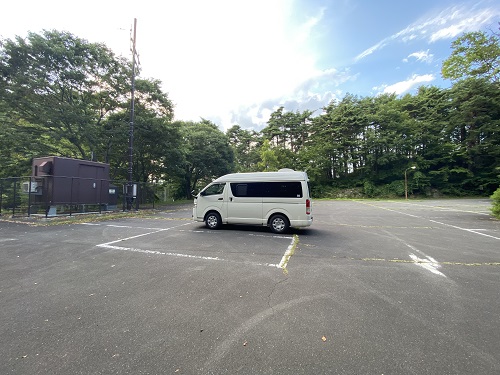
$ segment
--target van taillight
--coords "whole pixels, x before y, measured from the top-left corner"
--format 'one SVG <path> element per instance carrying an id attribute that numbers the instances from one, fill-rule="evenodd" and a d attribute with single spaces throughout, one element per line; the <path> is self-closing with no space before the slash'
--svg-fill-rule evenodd
<path id="1" fill-rule="evenodd" d="M 311 201 L 310 199 L 306 199 L 306 214 L 309 215 L 311 214 Z"/>

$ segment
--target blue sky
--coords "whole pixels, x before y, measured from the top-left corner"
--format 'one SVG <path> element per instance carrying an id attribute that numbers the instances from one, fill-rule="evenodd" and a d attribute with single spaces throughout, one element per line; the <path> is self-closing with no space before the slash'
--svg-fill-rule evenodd
<path id="1" fill-rule="evenodd" d="M 450 83 L 442 79 L 440 73 L 442 63 L 451 53 L 451 42 L 464 32 L 480 30 L 498 30 L 500 18 L 500 2 L 491 0 L 426 0 L 412 1 L 390 0 L 226 0 L 105 1 L 88 0 L 77 6 L 62 0 L 27 0 L 3 4 L 0 16 L 0 37 L 11 38 L 15 35 L 26 36 L 28 31 L 40 32 L 44 29 L 64 30 L 92 42 L 103 42 L 119 55 L 130 57 L 129 36 L 133 19 L 137 17 L 137 46 L 140 56 L 142 77 L 160 79 L 174 104 L 176 119 L 197 121 L 201 118 L 212 120 L 223 130 L 235 124 L 259 130 L 265 126 L 270 114 L 281 105 L 288 111 L 314 110 L 317 115 L 331 100 L 340 99 L 349 93 L 360 96 L 372 96 L 387 92 L 399 94 L 414 93 L 421 84 L 448 87 Z"/>

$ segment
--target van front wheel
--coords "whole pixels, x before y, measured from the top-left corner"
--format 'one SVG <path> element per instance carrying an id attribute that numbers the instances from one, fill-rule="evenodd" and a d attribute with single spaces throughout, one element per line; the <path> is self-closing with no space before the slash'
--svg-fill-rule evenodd
<path id="1" fill-rule="evenodd" d="M 207 228 L 212 229 L 218 229 L 221 227 L 222 223 L 221 216 L 216 212 L 211 212 L 209 213 L 208 213 L 205 219 L 205 223 Z"/>
<path id="2" fill-rule="evenodd" d="M 281 234 L 287 232 L 289 228 L 289 224 L 287 218 L 283 215 L 279 214 L 275 214 L 270 220 L 269 224 L 271 231 L 277 234 Z"/>

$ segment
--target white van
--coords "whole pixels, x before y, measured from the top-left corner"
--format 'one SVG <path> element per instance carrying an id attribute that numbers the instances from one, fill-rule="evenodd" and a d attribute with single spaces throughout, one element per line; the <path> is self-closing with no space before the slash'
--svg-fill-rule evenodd
<path id="1" fill-rule="evenodd" d="M 211 229 L 218 229 L 223 224 L 244 224 L 269 226 L 274 233 L 284 233 L 291 227 L 306 227 L 311 225 L 313 221 L 312 212 L 312 202 L 309 190 L 308 177 L 306 173 L 289 169 L 283 169 L 277 172 L 236 173 L 222 176 L 215 180 L 203 189 L 194 199 L 193 220 L 200 222 L 205 222 L 207 227 Z"/>

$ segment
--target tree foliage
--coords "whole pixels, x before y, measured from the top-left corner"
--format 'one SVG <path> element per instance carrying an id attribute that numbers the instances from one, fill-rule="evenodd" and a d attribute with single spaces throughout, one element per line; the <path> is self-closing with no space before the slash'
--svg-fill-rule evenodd
<path id="1" fill-rule="evenodd" d="M 488 35 L 483 31 L 467 33 L 456 39 L 452 44 L 452 53 L 450 57 L 444 61 L 442 68 L 442 73 L 443 77 L 453 80 L 459 80 L 465 78 L 483 78 L 495 82 L 499 82 L 500 78 L 500 40 L 498 36 L 494 34 Z"/>
<path id="2" fill-rule="evenodd" d="M 184 166 L 183 185 L 185 189 L 185 197 L 189 199 L 192 190 L 196 190 L 199 184 L 206 184 L 212 179 L 231 172 L 233 168 L 234 155 L 228 139 L 226 135 L 218 129 L 218 126 L 207 120 L 203 120 L 199 123 L 189 122 L 177 122 L 181 129 L 184 146 Z"/>
<path id="3" fill-rule="evenodd" d="M 45 140 L 59 145 L 65 156 L 78 157 L 88 160 L 95 151 L 100 138 L 101 125 L 106 115 L 122 107 L 126 102 L 125 96 L 128 91 L 126 81 L 130 72 L 126 64 L 118 58 L 104 45 L 89 43 L 68 33 L 53 31 L 46 31 L 41 35 L 29 32 L 27 39 L 19 38 L 4 41 L 0 61 L 0 97 L 11 109 L 8 113 L 12 121 L 17 121 L 20 126 L 33 124 L 37 127 L 30 127 L 34 140 Z"/>
<path id="4" fill-rule="evenodd" d="M 262 142 L 259 134 L 254 130 L 243 129 L 238 125 L 234 125 L 226 131 L 226 135 L 233 150 L 234 158 L 234 167 L 236 172 L 249 172 L 257 170 L 257 165 L 259 161 L 259 149 Z"/>
<path id="5" fill-rule="evenodd" d="M 271 115 L 269 126 L 261 132 L 270 145 L 265 144 L 261 153 L 261 169 L 266 169 L 269 165 L 307 170 L 316 185 L 343 187 L 361 187 L 372 195 L 385 194 L 403 195 L 404 171 L 411 166 L 418 166 L 410 175 L 410 190 L 415 193 L 432 194 L 432 188 L 448 194 L 479 194 L 490 193 L 499 185 L 494 170 L 500 163 L 500 121 L 500 93 L 495 83 L 484 79 L 469 78 L 456 83 L 451 89 L 442 89 L 435 87 L 421 87 L 415 96 L 409 94 L 399 98 L 394 95 L 384 95 L 362 98 L 347 94 L 343 99 L 331 102 L 320 115 L 312 119 L 307 126 L 307 137 L 296 147 L 298 143 L 291 140 L 292 133 L 288 132 L 290 119 L 301 114 L 285 111 L 281 108 Z"/>
<path id="6" fill-rule="evenodd" d="M 492 210 L 493 215 L 499 219 L 500 219 L 500 186 L 493 194 L 491 197 L 491 198 L 493 202 L 492 207 L 491 211 Z"/>
<path id="7" fill-rule="evenodd" d="M 465 34 L 452 43 L 452 56 L 443 64 L 443 76 L 454 81 L 450 89 L 421 86 L 415 94 L 360 97 L 349 94 L 328 104 L 320 114 L 307 111 L 300 112 L 279 107 L 272 113 L 266 126 L 260 131 L 245 129 L 236 124 L 223 132 L 213 123 L 203 119 L 198 122 L 174 121 L 174 107 L 157 79 L 136 78 L 134 131 L 133 178 L 137 181 L 168 185 L 174 197 L 189 197 L 192 190 L 197 191 L 212 179 L 226 173 L 289 168 L 308 171 L 314 191 L 321 194 L 337 189 L 357 189 L 369 196 L 387 195 L 404 196 L 404 174 L 407 170 L 409 194 L 492 194 L 499 186 L 497 169 L 500 165 L 500 94 L 498 78 L 499 49 L 497 36 L 479 32 Z M 91 43 L 64 32 L 46 31 L 41 34 L 30 33 L 27 37 L 1 40 L 0 49 L 0 177 L 29 174 L 32 157 L 52 155 L 84 158 L 110 163 L 112 179 L 127 178 L 128 146 L 130 115 L 130 64 L 115 55 L 103 45 Z"/>

